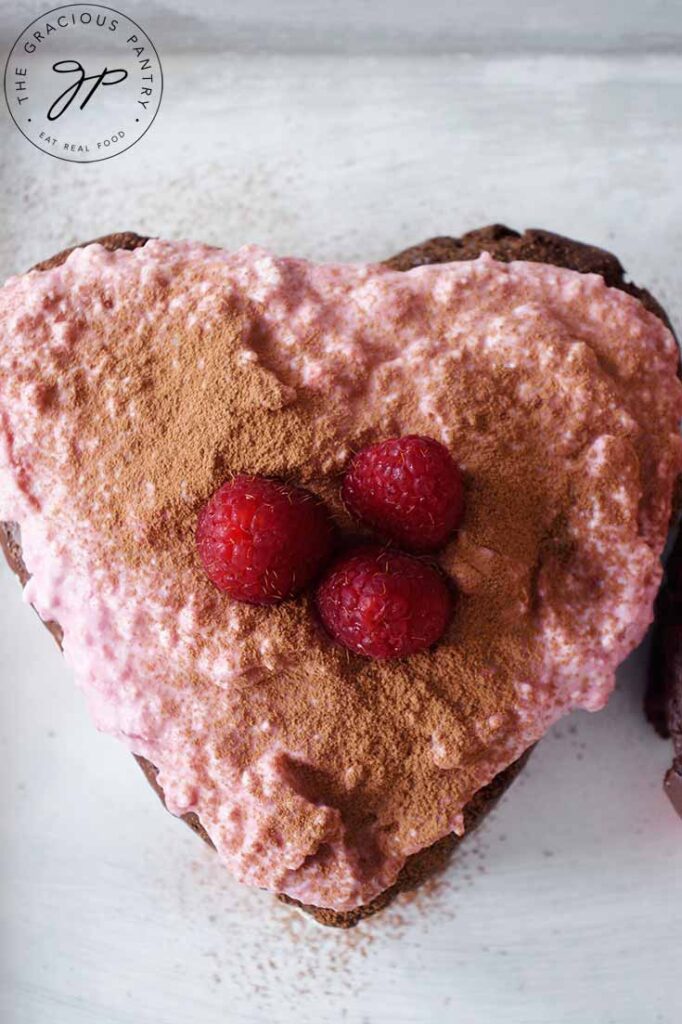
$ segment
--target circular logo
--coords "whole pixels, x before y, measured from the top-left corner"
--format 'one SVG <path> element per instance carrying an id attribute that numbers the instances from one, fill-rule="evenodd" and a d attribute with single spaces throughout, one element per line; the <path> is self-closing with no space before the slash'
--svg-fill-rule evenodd
<path id="1" fill-rule="evenodd" d="M 63 160 L 85 163 L 108 159 L 129 149 L 148 131 L 158 111 L 163 91 L 163 77 L 159 57 L 153 44 L 142 28 L 125 15 L 111 8 L 96 4 L 83 3 L 62 6 L 49 11 L 33 21 L 21 34 L 10 51 L 5 68 L 4 87 L 8 108 L 16 125 L 29 142 L 44 152 Z"/>

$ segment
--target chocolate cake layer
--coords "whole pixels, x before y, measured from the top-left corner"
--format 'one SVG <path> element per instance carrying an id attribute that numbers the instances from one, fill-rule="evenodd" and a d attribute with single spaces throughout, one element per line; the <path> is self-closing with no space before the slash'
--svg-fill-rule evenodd
<path id="1" fill-rule="evenodd" d="M 673 806 L 682 818 L 682 533 L 679 533 L 667 563 L 665 579 L 657 600 L 655 623 L 653 631 L 648 683 L 645 699 L 645 709 L 648 718 L 661 737 L 672 739 L 674 755 L 672 764 L 665 777 L 664 786 Z"/>

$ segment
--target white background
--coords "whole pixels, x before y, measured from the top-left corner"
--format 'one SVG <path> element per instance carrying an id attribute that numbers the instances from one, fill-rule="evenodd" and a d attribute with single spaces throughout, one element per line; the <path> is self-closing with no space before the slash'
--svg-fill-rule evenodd
<path id="1" fill-rule="evenodd" d="M 59 654 L 4 569 L 0 571 L 0 795 L 2 799 L 0 866 L 0 1020 L 5 1024 L 191 1024 L 349 1021 L 353 1024 L 672 1024 L 682 1016 L 679 953 L 682 943 L 682 827 L 659 789 L 670 748 L 651 733 L 640 714 L 643 651 L 623 669 L 613 704 L 599 716 L 575 715 L 545 739 L 519 782 L 437 887 L 347 934 L 323 931 L 266 895 L 237 888 L 191 832 L 162 812 L 128 754 L 91 728 Z M 678 2 L 559 2 L 389 3 L 261 0 L 183 4 L 178 0 L 118 0 L 156 42 L 165 70 L 165 96 L 153 129 L 131 151 L 101 165 L 62 163 L 34 150 L 0 111 L 2 211 L 0 273 L 4 277 L 77 240 L 122 229 L 236 245 L 255 240 L 278 251 L 325 259 L 379 258 L 432 234 L 455 233 L 493 221 L 552 228 L 614 249 L 636 280 L 654 290 L 681 329 L 682 9 Z M 26 23 L 50 4 L 0 2 L 3 54 Z"/>

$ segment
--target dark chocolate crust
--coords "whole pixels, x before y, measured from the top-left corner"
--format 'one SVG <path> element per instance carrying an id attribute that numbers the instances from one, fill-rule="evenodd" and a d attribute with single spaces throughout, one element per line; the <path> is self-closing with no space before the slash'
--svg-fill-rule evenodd
<path id="1" fill-rule="evenodd" d="M 673 762 L 665 777 L 664 787 L 674 807 L 682 818 L 682 532 L 679 532 L 667 563 L 665 580 L 657 599 L 655 613 L 655 621 L 652 637 L 648 684 L 645 697 L 645 708 L 647 716 L 661 737 L 672 739 L 674 754 Z"/>
<path id="2" fill-rule="evenodd" d="M 484 250 L 502 263 L 518 260 L 545 263 L 574 270 L 583 273 L 595 273 L 601 275 L 608 286 L 624 291 L 639 299 L 646 308 L 660 318 L 671 329 L 671 324 L 664 309 L 649 292 L 626 280 L 625 271 L 617 257 L 606 250 L 541 229 L 528 229 L 521 234 L 503 225 L 495 224 L 466 233 L 459 238 L 437 237 L 410 248 L 385 261 L 388 266 L 398 270 L 407 270 L 420 265 L 476 259 Z"/>
<path id="3" fill-rule="evenodd" d="M 492 225 L 468 233 L 460 237 L 438 237 L 403 251 L 385 262 L 391 268 L 403 271 L 422 265 L 476 259 L 484 250 L 500 261 L 524 260 L 552 264 L 585 273 L 599 273 L 609 285 L 634 295 L 669 326 L 665 312 L 649 293 L 626 281 L 623 269 L 616 257 L 604 250 L 545 231 L 530 229 L 521 234 L 501 225 Z M 304 905 L 282 894 L 279 899 L 300 907 L 324 925 L 348 928 L 385 907 L 401 892 L 412 890 L 445 867 L 461 838 L 451 834 L 409 858 L 395 884 L 366 905 L 348 912 L 341 912 Z M 529 755 L 529 751 L 502 772 L 487 786 L 477 793 L 463 811 L 467 836 L 494 806 L 523 767 Z M 29 576 L 22 557 L 20 538 L 13 524 L 0 523 L 0 544 L 10 567 L 24 584 Z M 109 250 L 123 249 L 132 250 L 144 245 L 148 239 L 132 232 L 124 232 L 93 239 Z M 147 759 L 136 757 L 147 779 L 164 803 L 163 792 L 157 781 L 157 769 Z M 35 270 L 46 270 L 63 263 L 75 245 L 36 265 Z M 213 845 L 196 814 L 183 815 L 183 820 L 209 845 Z M 62 632 L 57 622 L 45 623 L 60 644 Z"/>

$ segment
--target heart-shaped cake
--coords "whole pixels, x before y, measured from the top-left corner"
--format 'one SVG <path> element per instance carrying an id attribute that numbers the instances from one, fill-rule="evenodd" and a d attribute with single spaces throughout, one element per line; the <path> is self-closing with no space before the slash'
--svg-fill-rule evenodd
<path id="1" fill-rule="evenodd" d="M 470 824 L 467 810 L 565 711 L 601 708 L 613 687 L 615 668 L 641 639 L 651 619 L 675 481 L 682 466 L 677 345 L 660 309 L 648 294 L 627 285 L 613 256 L 538 231 L 521 236 L 497 227 L 453 240 L 436 240 L 383 265 L 317 265 L 248 246 L 233 253 L 198 244 L 112 236 L 8 281 L 0 292 L 0 519 L 19 527 L 4 545 L 26 577 L 25 596 L 44 620 L 59 624 L 64 651 L 98 728 L 119 738 L 142 760 L 174 815 L 189 815 L 238 879 L 323 910 L 331 923 L 351 923 L 395 884 L 409 859 Z M 455 459 L 465 481 L 463 517 L 450 538 L 418 563 L 442 579 L 453 597 L 448 626 L 435 644 L 401 659 L 353 654 L 325 631 L 313 583 L 286 601 L 261 605 L 245 603 L 213 585 L 197 552 L 197 521 L 211 496 L 240 473 L 305 488 L 329 510 L 340 547 L 377 538 L 341 501 L 341 482 L 355 454 L 380 441 L 414 435 L 441 443 Z"/>

